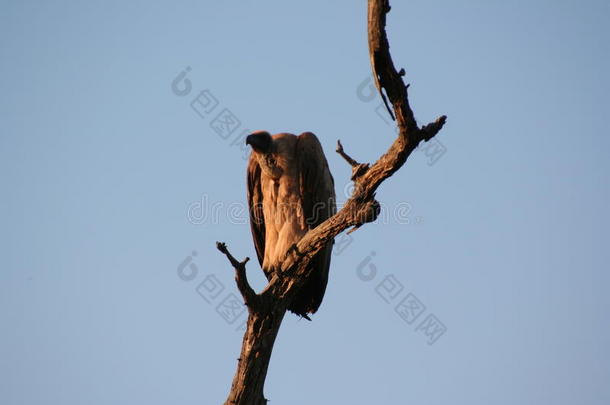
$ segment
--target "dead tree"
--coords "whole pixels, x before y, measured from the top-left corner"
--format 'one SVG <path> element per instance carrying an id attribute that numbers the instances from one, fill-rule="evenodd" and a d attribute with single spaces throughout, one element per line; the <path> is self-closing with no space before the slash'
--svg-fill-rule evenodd
<path id="1" fill-rule="evenodd" d="M 282 271 L 273 277 L 265 288 L 258 294 L 251 288 L 246 276 L 246 264 L 249 258 L 240 262 L 233 257 L 224 243 L 217 242 L 217 247 L 228 259 L 235 270 L 236 283 L 249 313 L 236 373 L 225 405 L 264 405 L 268 402 L 263 395 L 264 384 L 275 339 L 289 303 L 309 275 L 308 265 L 312 257 L 337 235 L 349 228 L 350 232 L 377 218 L 380 208 L 375 198 L 376 190 L 383 181 L 394 174 L 403 164 L 420 142 L 429 140 L 439 132 L 447 118 L 441 115 L 436 121 L 419 128 L 408 102 L 407 85 L 403 83 L 404 69 L 396 70 L 393 63 L 385 30 L 386 15 L 390 10 L 389 0 L 368 0 L 368 41 L 372 72 L 377 87 L 390 114 L 398 126 L 398 135 L 387 151 L 373 164 L 359 163 L 345 153 L 339 141 L 337 151 L 352 167 L 352 179 L 355 184 L 354 191 L 341 210 L 314 229 L 309 231 L 287 255 L 282 265 Z"/>

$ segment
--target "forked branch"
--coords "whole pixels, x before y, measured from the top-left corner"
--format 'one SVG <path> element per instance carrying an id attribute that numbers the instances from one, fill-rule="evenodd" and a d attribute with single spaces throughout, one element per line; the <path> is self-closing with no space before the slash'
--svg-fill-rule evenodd
<path id="1" fill-rule="evenodd" d="M 246 273 L 246 264 L 249 260 L 249 256 L 240 262 L 235 259 L 228 250 L 225 243 L 217 242 L 217 249 L 225 255 L 235 270 L 235 278 L 238 289 L 244 299 L 244 304 L 250 308 L 257 306 L 259 300 L 257 295 L 249 284 Z"/>

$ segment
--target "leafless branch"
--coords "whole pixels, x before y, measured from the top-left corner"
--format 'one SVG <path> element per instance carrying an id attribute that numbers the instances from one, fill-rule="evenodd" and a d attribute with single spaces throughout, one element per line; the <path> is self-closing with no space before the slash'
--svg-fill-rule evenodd
<path id="1" fill-rule="evenodd" d="M 445 124 L 447 117 L 444 115 L 436 119 L 437 120 L 422 127 L 421 131 L 423 135 L 422 139 L 427 142 L 439 132 Z"/>
<path id="2" fill-rule="evenodd" d="M 342 145 L 340 140 L 338 140 L 337 143 L 337 147 L 336 152 L 342 156 L 352 167 L 359 165 L 360 164 L 344 152 L 344 150 L 343 145 Z"/>
<path id="3" fill-rule="evenodd" d="M 243 298 L 246 305 L 251 308 L 254 308 L 258 302 L 258 297 L 249 284 L 246 273 L 246 264 L 249 260 L 248 256 L 241 262 L 237 261 L 228 250 L 225 243 L 221 242 L 216 242 L 217 249 L 225 255 L 235 270 L 235 277 L 237 286 Z"/>
<path id="4" fill-rule="evenodd" d="M 359 163 L 349 156 L 344 150 L 343 146 L 339 139 L 337 142 L 337 147 L 336 152 L 342 156 L 352 167 L 352 173 L 351 180 L 355 180 L 358 177 L 364 174 L 368 169 L 370 165 L 367 163 Z"/>

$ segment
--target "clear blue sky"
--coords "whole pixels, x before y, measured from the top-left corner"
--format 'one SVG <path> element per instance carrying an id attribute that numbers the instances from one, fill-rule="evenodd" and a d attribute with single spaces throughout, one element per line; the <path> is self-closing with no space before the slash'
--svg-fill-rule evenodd
<path id="1" fill-rule="evenodd" d="M 216 240 L 226 241 L 236 257 L 255 256 L 243 210 L 245 199 L 245 164 L 239 136 L 245 130 L 316 132 L 325 148 L 341 200 L 349 186 L 349 168 L 333 151 L 337 138 L 358 161 L 374 161 L 394 138 L 376 99 L 367 98 L 368 65 L 365 1 L 247 1 L 146 2 L 4 1 L 0 7 L 0 227 L 0 324 L 0 403 L 8 405 L 221 404 L 228 391 L 241 344 L 240 319 L 222 310 L 237 292 L 228 263 L 213 247 Z M 395 64 L 406 69 L 412 105 L 421 124 L 447 113 L 449 120 L 432 149 L 414 152 L 404 168 L 378 190 L 387 220 L 364 227 L 334 260 L 326 299 L 311 323 L 288 316 L 279 334 L 265 387 L 272 404 L 610 404 L 609 254 L 609 182 L 610 4 L 606 1 L 393 1 L 388 30 Z M 403 320 L 395 310 L 405 298 L 424 309 Z M 232 134 L 213 120 L 226 109 L 235 117 Z M 254 260 L 247 269 L 258 289 L 264 281 Z M 189 66 L 190 93 L 182 80 L 172 91 L 172 81 Z M 429 321 L 441 322 L 446 332 L 427 335 Z"/>

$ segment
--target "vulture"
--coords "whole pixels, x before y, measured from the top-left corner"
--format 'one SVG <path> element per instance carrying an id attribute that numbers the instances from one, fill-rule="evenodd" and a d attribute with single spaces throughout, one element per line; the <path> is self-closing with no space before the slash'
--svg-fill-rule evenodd
<path id="1" fill-rule="evenodd" d="M 247 194 L 252 235 L 259 262 L 268 280 L 278 271 L 289 250 L 310 230 L 314 228 L 336 212 L 334 181 L 321 145 L 317 137 L 312 132 L 305 132 L 298 136 L 288 133 L 281 133 L 273 135 L 266 131 L 259 131 L 246 136 L 246 144 L 251 146 L 252 150 L 247 167 Z M 327 284 L 333 242 L 331 241 L 315 255 L 310 264 L 311 272 L 306 282 L 288 306 L 289 311 L 310 320 L 308 313 L 314 314 L 321 304 Z"/>

